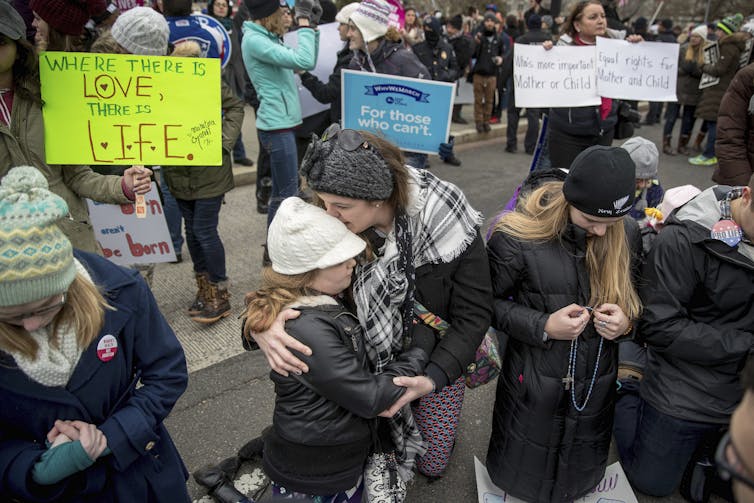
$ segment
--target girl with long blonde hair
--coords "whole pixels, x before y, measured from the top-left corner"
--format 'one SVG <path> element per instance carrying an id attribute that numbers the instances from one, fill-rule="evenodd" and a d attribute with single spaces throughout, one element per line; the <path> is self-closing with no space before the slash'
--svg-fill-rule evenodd
<path id="1" fill-rule="evenodd" d="M 520 202 L 515 211 L 502 215 L 488 244 L 494 299 L 494 327 L 508 338 L 504 367 L 498 382 L 487 465 L 492 480 L 511 495 L 532 502 L 572 501 L 591 491 L 604 474 L 611 435 L 618 357 L 616 339 L 629 336 L 642 308 L 633 283 L 632 267 L 641 241 L 630 247 L 628 229 L 638 238 L 635 222 L 625 218 L 633 204 L 636 167 L 626 151 L 616 147 L 591 146 L 576 157 L 564 182 L 549 182 L 535 190 Z"/>

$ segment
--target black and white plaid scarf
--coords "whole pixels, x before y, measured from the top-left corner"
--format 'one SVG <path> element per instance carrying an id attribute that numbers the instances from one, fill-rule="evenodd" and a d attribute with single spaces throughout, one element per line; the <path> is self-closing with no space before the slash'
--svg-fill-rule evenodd
<path id="1" fill-rule="evenodd" d="M 387 238 L 381 258 L 357 267 L 353 290 L 358 317 L 364 330 L 367 352 L 376 373 L 381 373 L 394 356 L 403 350 L 411 320 L 406 318 L 413 306 L 413 275 L 415 268 L 432 263 L 447 263 L 460 256 L 473 241 L 483 220 L 482 215 L 472 208 L 462 191 L 453 184 L 440 180 L 428 171 L 409 169 L 410 185 L 409 204 L 404 214 L 397 215 L 394 229 Z M 426 450 L 408 404 L 389 421 L 392 439 L 395 443 L 400 475 L 406 481 L 412 477 L 416 456 L 422 456 Z M 413 262 L 408 264 L 405 247 L 411 245 Z"/>

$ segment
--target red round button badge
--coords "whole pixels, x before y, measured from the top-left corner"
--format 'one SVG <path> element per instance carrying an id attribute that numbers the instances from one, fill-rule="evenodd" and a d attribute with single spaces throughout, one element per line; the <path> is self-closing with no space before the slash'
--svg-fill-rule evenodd
<path id="1" fill-rule="evenodd" d="M 729 247 L 734 247 L 738 245 L 742 239 L 743 235 L 742 230 L 734 220 L 725 219 L 717 222 L 713 227 L 711 231 L 711 238 L 726 243 Z"/>
<path id="2" fill-rule="evenodd" d="M 118 350 L 118 343 L 116 338 L 112 335 L 108 334 L 101 338 L 97 346 L 97 355 L 100 360 L 104 362 L 108 362 L 114 358 Z"/>

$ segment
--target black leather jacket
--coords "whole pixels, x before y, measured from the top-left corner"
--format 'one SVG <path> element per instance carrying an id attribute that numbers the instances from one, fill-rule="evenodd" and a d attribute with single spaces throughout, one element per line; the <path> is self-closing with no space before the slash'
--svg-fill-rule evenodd
<path id="1" fill-rule="evenodd" d="M 286 332 L 311 348 L 312 356 L 295 354 L 309 366 L 309 372 L 298 376 L 291 374 L 286 377 L 274 372 L 270 374 L 275 386 L 276 398 L 272 428 L 266 432 L 263 460 L 265 471 L 272 480 L 288 489 L 309 494 L 331 494 L 354 487 L 363 470 L 363 466 L 370 449 L 372 434 L 369 421 L 398 400 L 405 390 L 391 383 L 395 375 L 418 375 L 427 363 L 425 350 L 413 348 L 402 353 L 387 366 L 384 373 L 376 375 L 370 371 L 360 325 L 356 317 L 340 304 L 325 296 L 306 298 L 311 307 L 295 307 L 302 312 L 299 317 L 286 323 Z"/>

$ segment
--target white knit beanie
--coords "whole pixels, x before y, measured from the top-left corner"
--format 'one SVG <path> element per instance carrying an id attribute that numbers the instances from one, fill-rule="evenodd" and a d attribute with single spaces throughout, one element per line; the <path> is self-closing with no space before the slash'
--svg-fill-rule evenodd
<path id="1" fill-rule="evenodd" d="M 389 25 L 389 18 L 391 11 L 390 5 L 381 0 L 363 0 L 355 11 L 351 15 L 350 19 L 360 31 L 365 43 L 371 42 L 386 35 Z"/>
<path id="2" fill-rule="evenodd" d="M 347 24 L 352 15 L 360 5 L 357 1 L 346 5 L 338 12 L 335 18 L 336 22 L 343 24 Z"/>
<path id="3" fill-rule="evenodd" d="M 706 24 L 700 24 L 700 25 L 696 27 L 691 31 L 691 35 L 695 34 L 699 36 L 704 40 L 708 39 L 707 38 L 708 32 L 708 28 Z"/>
<path id="4" fill-rule="evenodd" d="M 169 34 L 169 27 L 165 18 L 155 10 L 145 7 L 135 7 L 121 14 L 112 26 L 111 33 L 116 42 L 132 54 L 141 55 L 163 56 L 167 54 Z"/>
<path id="5" fill-rule="evenodd" d="M 274 271 L 281 274 L 292 275 L 300 274 L 337 265 L 360 254 L 366 247 L 365 241 L 347 229 L 343 223 L 320 208 L 307 203 L 297 197 L 289 197 L 281 203 L 268 230 L 267 247 Z"/>

